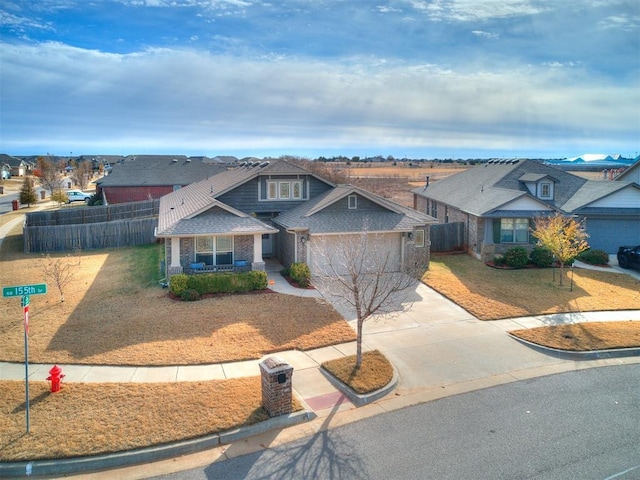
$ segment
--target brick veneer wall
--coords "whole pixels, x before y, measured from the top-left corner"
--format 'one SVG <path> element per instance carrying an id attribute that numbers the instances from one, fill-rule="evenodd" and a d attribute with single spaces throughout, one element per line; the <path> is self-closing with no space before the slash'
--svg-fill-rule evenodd
<path id="1" fill-rule="evenodd" d="M 293 367 L 277 357 L 269 357 L 259 364 L 261 375 L 262 399 L 262 405 L 270 417 L 292 413 L 292 381 Z M 279 382 L 278 377 L 282 375 L 285 382 Z"/>

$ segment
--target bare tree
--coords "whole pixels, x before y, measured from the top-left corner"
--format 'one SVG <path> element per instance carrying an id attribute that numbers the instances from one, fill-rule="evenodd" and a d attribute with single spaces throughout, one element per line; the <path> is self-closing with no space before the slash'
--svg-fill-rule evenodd
<path id="1" fill-rule="evenodd" d="M 563 277 L 564 267 L 566 263 L 572 260 L 583 251 L 589 248 L 586 238 L 589 236 L 583 229 L 581 223 L 570 217 L 565 217 L 558 213 L 549 217 L 542 217 L 534 219 L 534 227 L 531 234 L 538 240 L 538 245 L 548 249 L 560 263 L 560 272 L 559 285 L 563 286 Z"/>
<path id="2" fill-rule="evenodd" d="M 79 186 L 81 190 L 85 190 L 87 187 L 93 173 L 93 169 L 91 163 L 88 161 L 82 161 L 79 163 L 72 159 L 71 164 L 73 168 L 71 171 L 70 176 L 74 183 Z"/>
<path id="3" fill-rule="evenodd" d="M 62 175 L 56 161 L 50 157 L 38 157 L 37 162 L 37 169 L 36 176 L 38 177 L 40 185 L 52 193 L 56 190 L 61 189 L 62 181 Z"/>
<path id="4" fill-rule="evenodd" d="M 331 241 L 331 248 L 323 239 L 312 239 L 310 246 L 314 256 L 322 257 L 318 281 L 326 292 L 344 302 L 356 315 L 357 337 L 356 369 L 360 369 L 362 362 L 363 324 L 375 314 L 389 313 L 402 310 L 410 306 L 403 293 L 417 285 L 419 275 L 424 272 L 424 267 L 412 265 L 403 265 L 399 271 L 393 271 L 397 266 L 397 247 L 385 235 L 370 233 L 366 230 L 359 234 L 339 236 L 338 245 Z"/>
<path id="5" fill-rule="evenodd" d="M 56 286 L 60 294 L 61 302 L 64 302 L 64 291 L 66 287 L 74 278 L 75 274 L 80 267 L 81 261 L 81 257 L 77 257 L 77 261 L 73 261 L 71 256 L 67 256 L 63 258 L 52 259 L 48 253 L 45 258 L 45 263 L 43 267 L 44 276 Z"/>

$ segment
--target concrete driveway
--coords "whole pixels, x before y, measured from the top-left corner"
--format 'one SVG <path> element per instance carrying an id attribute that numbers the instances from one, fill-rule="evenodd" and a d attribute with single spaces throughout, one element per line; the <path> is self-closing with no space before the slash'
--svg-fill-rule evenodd
<path id="1" fill-rule="evenodd" d="M 399 378 L 397 392 L 402 395 L 415 390 L 472 382 L 485 382 L 487 386 L 540 375 L 540 368 L 551 373 L 566 370 L 566 364 L 576 364 L 575 360 L 562 359 L 539 352 L 511 338 L 506 332 L 512 330 L 559 323 L 611 320 L 640 320 L 640 311 L 604 312 L 526 317 L 496 321 L 480 321 L 459 306 L 422 283 L 416 283 L 415 287 L 406 292 L 403 299 L 396 301 L 396 305 L 402 304 L 403 308 L 388 314 L 377 315 L 365 322 L 363 350 L 377 349 L 384 353 L 398 370 Z M 319 288 L 323 294 L 355 328 L 355 316 L 343 300 L 330 293 L 331 288 L 319 282 Z"/>

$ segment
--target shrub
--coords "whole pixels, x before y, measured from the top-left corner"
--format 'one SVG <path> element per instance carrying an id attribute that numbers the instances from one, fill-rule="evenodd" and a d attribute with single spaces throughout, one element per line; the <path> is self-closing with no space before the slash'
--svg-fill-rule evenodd
<path id="1" fill-rule="evenodd" d="M 171 277 L 170 284 L 170 289 L 171 293 L 186 300 L 185 296 L 187 291 L 194 291 L 199 297 L 203 295 L 213 293 L 228 293 L 245 292 L 253 290 L 262 290 L 266 289 L 268 284 L 266 271 L 251 271 L 239 274 L 225 273 L 216 273 L 192 275 L 179 274 Z M 193 296 L 193 292 L 188 295 Z"/>
<path id="2" fill-rule="evenodd" d="M 577 256 L 577 260 L 588 264 L 595 265 L 603 265 L 608 264 L 609 260 L 609 256 L 607 252 L 600 250 L 595 250 L 589 249 L 582 252 Z"/>
<path id="3" fill-rule="evenodd" d="M 182 300 L 187 301 L 195 301 L 200 300 L 201 297 L 197 290 L 193 289 L 187 289 L 182 292 L 181 296 Z"/>
<path id="4" fill-rule="evenodd" d="M 184 274 L 173 275 L 170 279 L 170 292 L 175 295 L 180 297 L 187 288 L 188 282 L 188 276 Z"/>
<path id="5" fill-rule="evenodd" d="M 551 251 L 543 247 L 537 246 L 533 248 L 533 249 L 530 255 L 530 259 L 533 264 L 539 267 L 550 267 L 553 263 L 553 255 Z"/>
<path id="6" fill-rule="evenodd" d="M 505 260 L 503 256 L 495 256 L 493 260 L 494 265 L 497 266 L 504 266 L 505 264 Z"/>
<path id="7" fill-rule="evenodd" d="M 525 248 L 521 247 L 512 247 L 505 252 L 504 256 L 505 264 L 510 267 L 515 268 L 522 268 L 528 264 L 529 258 L 528 252 Z"/>
<path id="8" fill-rule="evenodd" d="M 292 263 L 290 270 L 290 276 L 292 280 L 296 282 L 299 286 L 303 288 L 307 288 L 310 284 L 311 274 L 308 266 L 304 263 L 300 262 L 301 263 Z"/>

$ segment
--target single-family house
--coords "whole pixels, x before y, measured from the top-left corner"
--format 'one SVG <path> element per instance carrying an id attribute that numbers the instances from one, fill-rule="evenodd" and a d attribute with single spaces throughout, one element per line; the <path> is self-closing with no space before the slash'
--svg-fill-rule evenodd
<path id="1" fill-rule="evenodd" d="M 640 184 L 640 158 L 636 162 L 624 170 L 622 173 L 615 177 L 616 182 L 617 181 L 630 182 L 634 182 Z"/>
<path id="2" fill-rule="evenodd" d="M 156 237 L 165 239 L 167 275 L 205 271 L 232 271 L 239 268 L 264 269 L 264 258 L 275 257 L 286 267 L 295 262 L 307 262 L 313 275 L 320 273 L 320 264 L 325 257 L 315 255 L 313 246 L 323 242 L 325 254 L 332 254 L 332 248 L 339 249 L 336 238 L 365 233 L 373 242 L 384 241 L 391 253 L 388 270 L 399 270 L 405 261 L 427 267 L 429 260 L 429 225 L 436 222 L 431 217 L 350 185 L 336 185 L 304 168 L 284 160 L 258 162 L 248 162 L 163 196 L 161 200 Z"/>
<path id="3" fill-rule="evenodd" d="M 428 180 L 424 186 L 413 190 L 415 209 L 432 215 L 440 223 L 463 222 L 466 230 L 466 245 L 469 252 L 486 261 L 514 246 L 519 245 L 530 248 L 536 243 L 531 233 L 534 218 L 555 213 L 572 216 L 584 222 L 591 248 L 603 250 L 611 254 L 616 252 L 619 245 L 640 243 L 640 184 L 633 182 L 616 182 L 589 180 L 538 161 L 513 159 L 509 160 L 493 160 L 430 184 Z"/>
<path id="4" fill-rule="evenodd" d="M 225 166 L 206 162 L 181 155 L 131 155 L 122 159 L 117 163 L 112 164 L 109 174 L 96 181 L 97 193 L 101 194 L 105 204 L 125 203 L 159 198 L 166 194 L 226 170 Z"/>
<path id="5" fill-rule="evenodd" d="M 25 160 L 5 154 L 0 154 L 0 165 L 4 165 L 8 166 L 11 176 L 21 177 L 27 175 L 29 169 L 29 165 Z"/>

